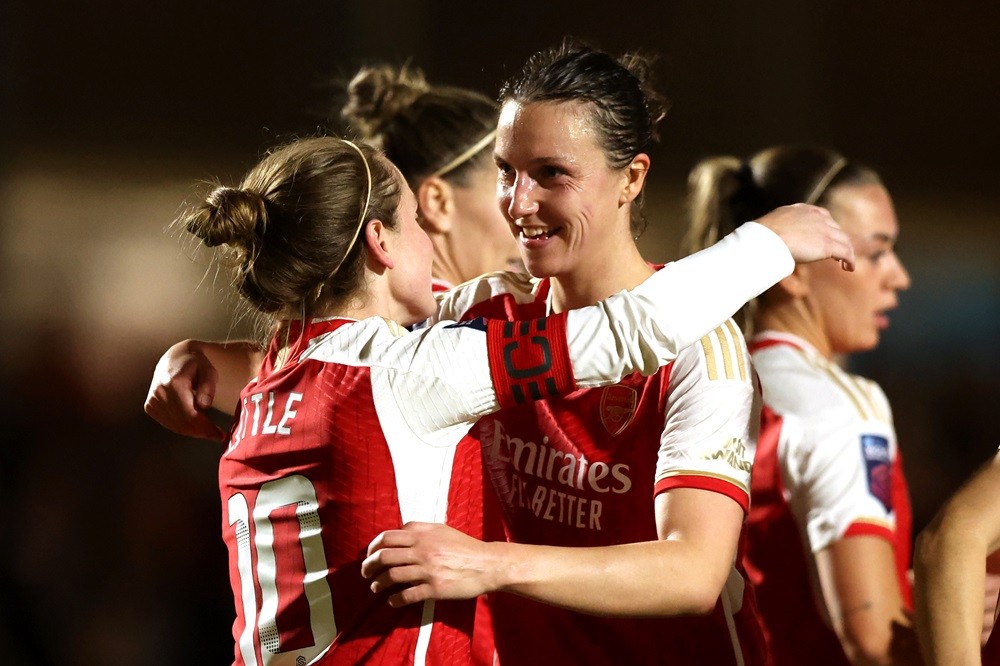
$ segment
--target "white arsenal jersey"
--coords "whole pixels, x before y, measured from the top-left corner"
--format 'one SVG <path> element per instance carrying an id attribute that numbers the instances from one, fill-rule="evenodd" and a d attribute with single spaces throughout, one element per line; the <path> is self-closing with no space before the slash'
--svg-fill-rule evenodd
<path id="1" fill-rule="evenodd" d="M 763 621 L 776 665 L 797 664 L 807 653 L 812 664 L 849 664 L 818 600 L 818 576 L 812 555 L 840 539 L 860 534 L 885 538 L 893 547 L 901 596 L 908 607 L 912 607 L 912 595 L 906 575 L 910 558 L 910 505 L 889 404 L 882 390 L 873 382 L 847 372 L 825 358 L 800 337 L 766 330 L 755 337 L 750 346 L 762 386 L 765 407 L 752 487 L 753 502 L 746 567 L 756 587 Z"/>

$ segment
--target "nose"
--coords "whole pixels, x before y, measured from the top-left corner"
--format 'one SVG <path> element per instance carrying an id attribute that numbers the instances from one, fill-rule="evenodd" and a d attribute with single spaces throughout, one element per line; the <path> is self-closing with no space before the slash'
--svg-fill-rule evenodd
<path id="1" fill-rule="evenodd" d="M 890 276 L 890 285 L 894 290 L 901 291 L 907 290 L 911 285 L 911 279 L 909 274 L 898 255 L 893 252 L 891 258 L 893 263 L 891 267 Z"/>
<path id="2" fill-rule="evenodd" d="M 538 204 L 535 196 L 536 182 L 529 176 L 525 174 L 517 176 L 508 190 L 509 199 L 507 209 L 509 217 L 513 220 L 524 218 L 534 214 L 538 209 Z"/>

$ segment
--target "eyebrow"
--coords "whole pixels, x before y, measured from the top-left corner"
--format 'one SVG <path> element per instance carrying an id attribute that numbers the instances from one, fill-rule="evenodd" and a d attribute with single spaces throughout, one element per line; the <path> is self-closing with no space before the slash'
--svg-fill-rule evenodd
<path id="1" fill-rule="evenodd" d="M 557 163 L 569 165 L 576 164 L 577 161 L 565 156 L 561 157 L 557 156 L 538 156 L 529 160 L 528 164 L 535 167 L 536 165 L 556 162 Z M 494 162 L 508 161 L 504 157 L 497 153 L 494 153 Z"/>

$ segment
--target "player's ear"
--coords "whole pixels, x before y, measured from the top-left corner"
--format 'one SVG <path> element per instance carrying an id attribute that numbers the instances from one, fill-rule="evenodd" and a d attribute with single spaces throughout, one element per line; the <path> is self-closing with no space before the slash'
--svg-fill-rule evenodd
<path id="1" fill-rule="evenodd" d="M 366 223 L 363 233 L 367 251 L 368 261 L 374 264 L 374 269 L 380 272 L 382 268 L 393 269 L 394 265 L 392 254 L 392 243 L 391 230 L 383 224 L 381 220 L 376 218 Z"/>
<path id="2" fill-rule="evenodd" d="M 422 227 L 429 233 L 446 234 L 452 229 L 455 206 L 453 190 L 450 184 L 440 177 L 433 176 L 424 180 L 417 189 L 416 194 L 418 209 L 418 218 Z"/>
<path id="3" fill-rule="evenodd" d="M 809 280 L 810 274 L 809 265 L 797 264 L 792 274 L 783 279 L 775 285 L 774 289 L 778 289 L 786 296 L 792 298 L 804 298 L 810 293 Z"/>

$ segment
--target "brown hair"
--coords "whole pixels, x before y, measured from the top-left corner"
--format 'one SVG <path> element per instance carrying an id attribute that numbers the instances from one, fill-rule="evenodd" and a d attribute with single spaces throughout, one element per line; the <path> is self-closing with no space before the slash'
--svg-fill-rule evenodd
<path id="1" fill-rule="evenodd" d="M 500 96 L 502 102 L 512 101 L 524 104 L 540 102 L 583 102 L 588 104 L 600 146 L 610 167 L 617 169 L 627 166 L 637 154 L 649 151 L 659 138 L 657 125 L 665 115 L 668 106 L 667 99 L 654 89 L 652 79 L 654 58 L 638 53 L 628 53 L 618 58 L 568 38 L 558 47 L 538 52 L 529 58 L 519 76 L 503 84 Z M 635 237 L 644 230 L 646 223 L 641 214 L 642 194 L 633 205 L 632 232 Z"/>
<path id="2" fill-rule="evenodd" d="M 376 217 L 392 229 L 396 226 L 395 213 L 400 198 L 400 183 L 389 162 L 369 146 L 356 146 L 338 138 L 322 137 L 295 141 L 268 154 L 245 177 L 238 187 L 217 186 L 205 200 L 182 215 L 177 222 L 209 247 L 220 247 L 220 258 L 234 270 L 233 283 L 240 294 L 262 318 L 307 316 L 341 303 L 361 289 L 364 267 L 363 240 L 351 243 L 358 229 Z"/>
<path id="3" fill-rule="evenodd" d="M 877 174 L 866 166 L 847 160 L 837 152 L 824 148 L 804 146 L 777 146 L 760 151 L 747 160 L 731 156 L 712 157 L 699 162 L 689 174 L 688 189 L 689 228 L 682 243 L 682 254 L 688 254 L 710 246 L 745 222 L 758 218 L 781 206 L 797 203 L 809 203 L 822 206 L 827 203 L 831 192 L 839 186 L 882 184 Z M 736 317 L 749 335 L 757 303 L 751 302 Z"/>
<path id="4" fill-rule="evenodd" d="M 417 189 L 423 180 L 447 165 L 497 129 L 498 103 L 481 94 L 464 88 L 428 84 L 421 70 L 404 66 L 398 69 L 388 65 L 362 67 L 347 86 L 348 100 L 341 111 L 342 117 L 368 142 L 381 148 L 386 155 L 401 171 L 412 189 Z M 447 172 L 446 177 L 457 186 L 468 186 L 470 173 L 484 164 L 492 165 L 492 142 Z"/>

